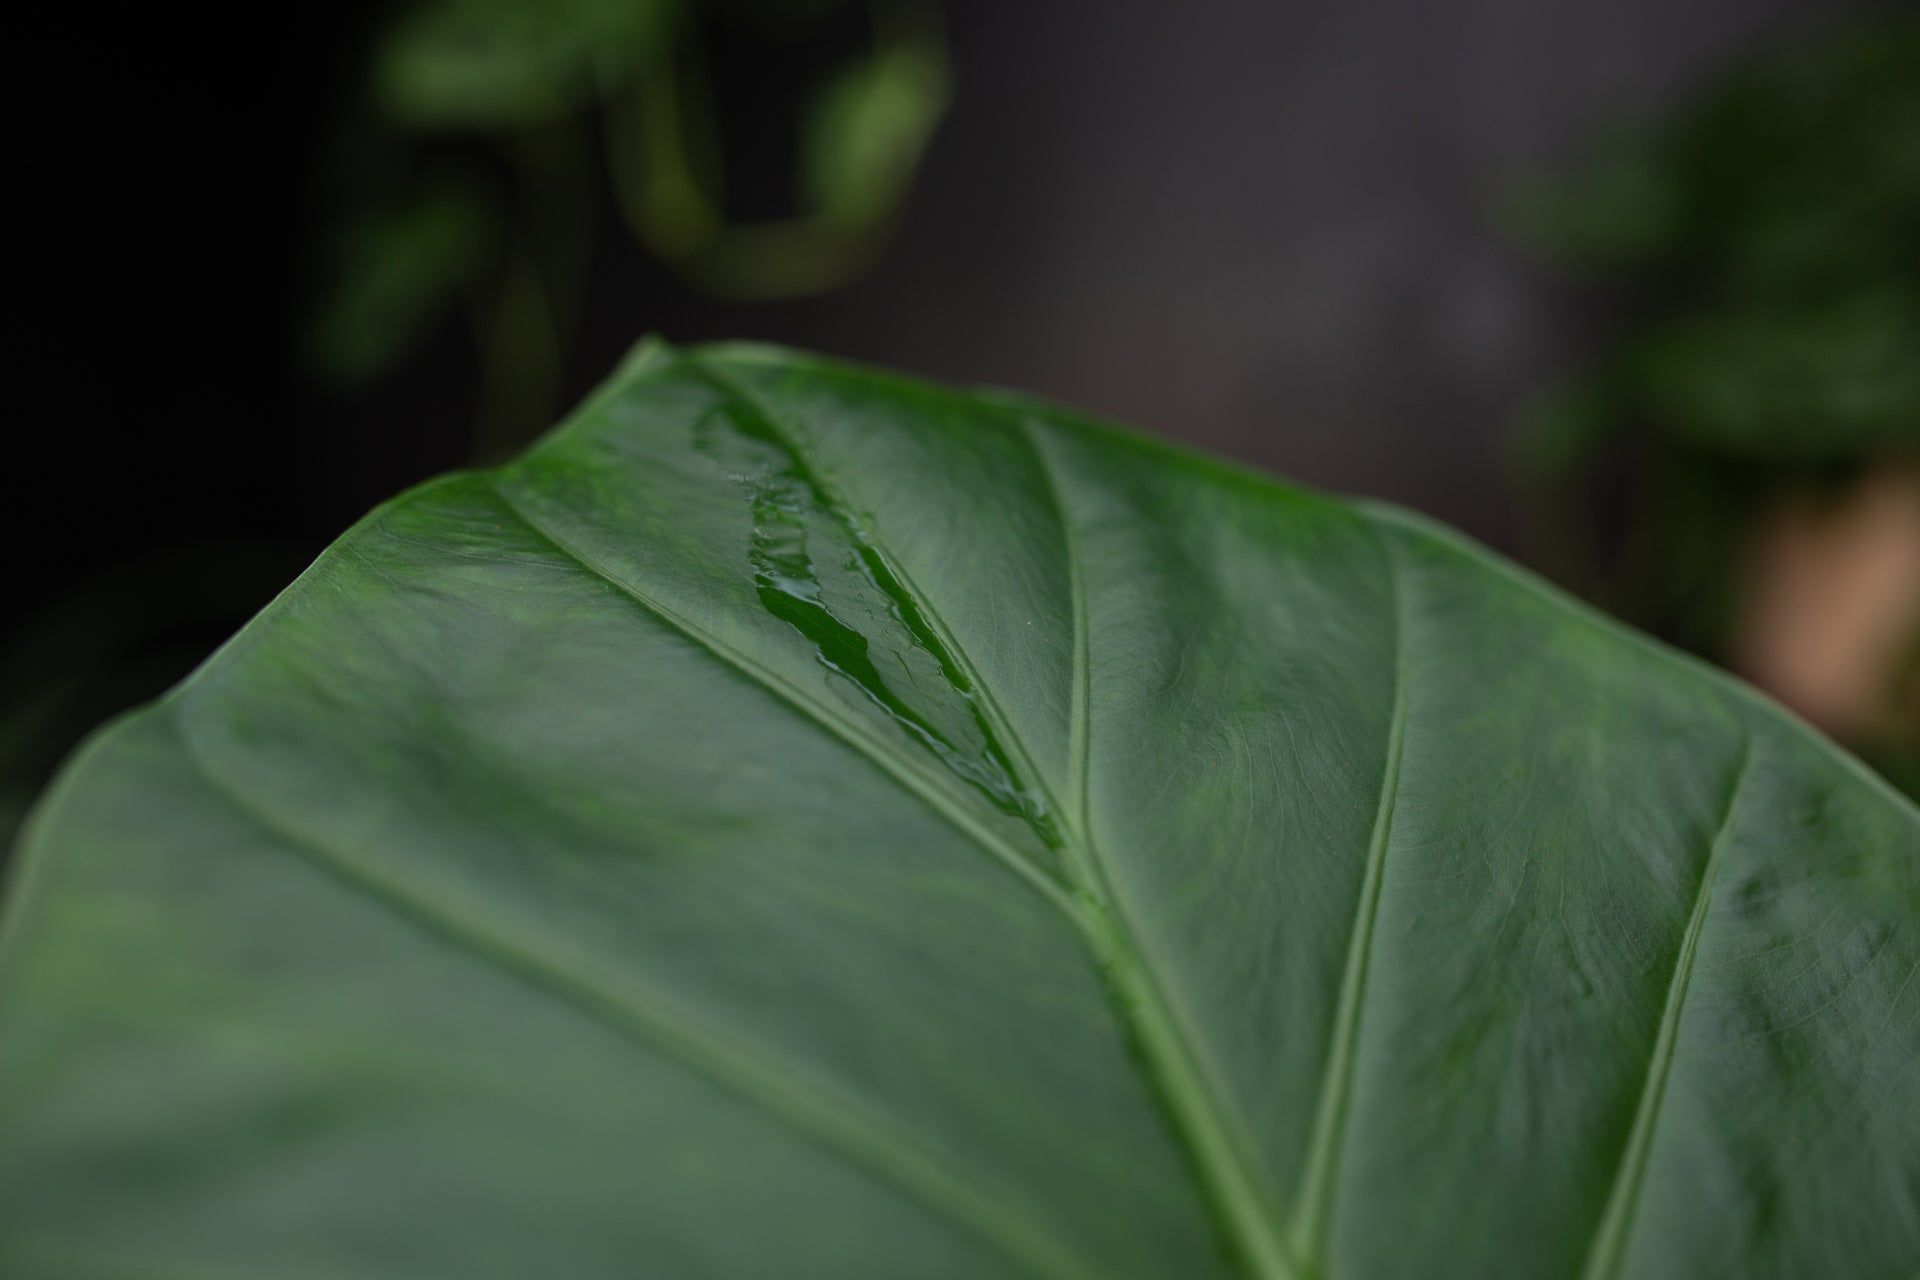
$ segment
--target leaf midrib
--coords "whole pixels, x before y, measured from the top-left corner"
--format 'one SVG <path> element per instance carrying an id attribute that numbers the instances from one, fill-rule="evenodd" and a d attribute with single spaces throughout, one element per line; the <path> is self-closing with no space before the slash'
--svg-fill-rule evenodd
<path id="1" fill-rule="evenodd" d="M 1088 778 L 1090 751 L 1090 643 L 1084 575 L 1073 521 L 1047 454 L 1025 414 L 1013 413 L 1011 423 L 1033 453 L 1061 524 L 1074 610 L 1073 710 L 1069 736 L 1069 770 L 1078 791 L 1070 808 L 1055 794 L 996 696 L 929 596 L 875 537 L 873 545 L 979 696 L 980 706 L 1025 779 L 1061 818 L 1076 909 L 1071 915 L 1109 987 L 1111 1014 L 1129 1032 L 1152 1066 L 1146 1083 L 1170 1115 L 1171 1124 L 1197 1168 L 1203 1193 L 1235 1250 L 1257 1280 L 1297 1280 L 1300 1274 L 1280 1224 L 1264 1207 L 1269 1198 L 1217 1084 L 1194 1045 L 1196 1040 L 1111 889 L 1092 830 Z M 831 469 L 819 466 L 810 448 L 743 384 L 723 370 L 692 356 L 682 361 L 808 463 L 829 504 L 847 512 L 865 509 L 846 500 Z"/>
<path id="2" fill-rule="evenodd" d="M 1032 451 L 1062 528 L 1073 608 L 1074 636 L 1068 756 L 1068 788 L 1075 805 L 1069 810 L 1054 802 L 1055 809 L 1068 815 L 1077 872 L 1109 928 L 1089 933 L 1088 940 L 1109 980 L 1125 989 L 1113 1003 L 1116 1018 L 1130 1027 L 1145 1051 L 1167 1075 L 1149 1082 L 1159 1091 L 1199 1170 L 1217 1216 L 1247 1262 L 1261 1280 L 1291 1280 L 1297 1273 L 1287 1244 L 1262 1206 L 1260 1181 L 1220 1098 L 1221 1090 L 1187 1043 L 1192 1038 L 1121 912 L 1094 843 L 1090 784 L 1091 734 L 1091 664 L 1087 593 L 1077 531 L 1046 450 L 1024 415 L 1016 420 L 1019 433 Z M 1006 735 L 1018 744 L 1020 739 L 1008 726 Z"/>

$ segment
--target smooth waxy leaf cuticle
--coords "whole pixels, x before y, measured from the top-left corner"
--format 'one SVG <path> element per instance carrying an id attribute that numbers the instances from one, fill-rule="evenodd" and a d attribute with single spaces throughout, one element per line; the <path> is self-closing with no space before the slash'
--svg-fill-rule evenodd
<path id="1" fill-rule="evenodd" d="M 951 394 L 768 349 L 652 346 L 523 460 L 423 487 L 365 520 L 179 691 L 94 740 L 32 820 L 0 947 L 0 1272 L 504 1276 L 1187 1277 L 1907 1277 L 1920 1257 L 1920 814 L 1853 762 L 1745 691 L 1586 613 L 1445 531 L 1393 510 L 1314 497 L 1020 400 Z"/>
<path id="2" fill-rule="evenodd" d="M 1085 795 L 1091 670 L 1086 660 L 1085 604 L 1070 511 L 1053 482 L 1046 456 L 1023 421 L 1015 429 L 1031 448 L 1061 526 L 1073 607 L 1073 707 L 1068 752 L 1080 764 L 1068 778 L 1081 789 L 1074 811 L 1046 792 L 1030 753 L 998 709 L 991 690 L 973 670 L 936 611 L 922 604 L 905 572 L 888 566 L 860 531 L 849 499 L 828 489 L 785 436 L 793 473 L 825 510 L 841 512 L 841 520 L 874 571 L 871 576 L 900 610 L 894 615 L 908 627 L 918 645 L 934 655 L 953 690 L 976 713 L 988 751 L 1005 757 L 1004 740 L 1020 764 L 1010 781 L 1016 790 L 1040 792 L 1040 805 L 1021 805 L 1020 812 L 1045 844 L 1065 849 L 1069 889 L 1091 906 L 1079 919 L 1122 1021 L 1213 1196 L 1224 1230 L 1257 1276 L 1272 1280 L 1290 1280 L 1295 1270 L 1280 1232 L 1260 1209 L 1261 1194 L 1231 1122 L 1217 1101 L 1217 1090 L 1186 1043 L 1188 1035 L 1154 977 L 1107 888 L 1092 837 L 1091 815 Z M 782 436 L 774 415 L 737 385 L 702 365 L 702 373 L 745 409 L 767 438 Z M 1046 814 L 1078 812 L 1077 824 L 1063 833 Z M 968 771 L 955 770 L 963 779 L 1002 800 Z M 935 752 L 952 768 L 946 752 Z"/>

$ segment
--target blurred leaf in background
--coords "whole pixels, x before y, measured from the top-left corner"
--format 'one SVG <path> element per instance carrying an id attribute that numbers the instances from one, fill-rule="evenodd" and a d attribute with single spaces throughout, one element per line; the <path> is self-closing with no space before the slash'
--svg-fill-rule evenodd
<path id="1" fill-rule="evenodd" d="M 922 0 L 409 0 L 378 30 L 359 89 L 343 105 L 339 134 L 323 185 L 332 206 L 306 344 L 309 367 L 335 385 L 360 386 L 393 370 L 455 306 L 465 311 L 483 367 L 473 454 L 482 461 L 501 458 L 553 420 L 585 306 L 600 191 L 607 186 L 630 234 L 696 288 L 736 302 L 788 298 L 837 288 L 858 276 L 885 245 L 948 100 L 947 60 L 937 10 Z M 716 29 L 751 32 L 763 46 L 806 60 L 805 37 L 850 15 L 861 19 L 865 45 L 810 71 L 802 102 L 771 106 L 787 129 L 794 188 L 786 216 L 736 218 L 728 190 L 744 185 L 721 127 L 711 38 Z"/>
<path id="2" fill-rule="evenodd" d="M 316 304 L 308 337 L 309 357 L 316 371 L 331 381 L 351 386 L 372 380 L 437 321 L 458 290 L 485 263 L 498 230 L 486 196 L 470 184 L 454 181 L 421 183 L 388 203 L 361 208 L 343 220 L 328 248 L 334 259 L 324 269 L 333 286 Z"/>
<path id="3" fill-rule="evenodd" d="M 588 108 L 599 95 L 617 88 L 648 65 L 671 38 L 681 7 L 679 0 L 422 0 L 401 8 L 374 51 L 373 92 L 386 115 L 398 128 L 425 132 L 444 129 L 503 130 Z"/>
<path id="4" fill-rule="evenodd" d="M 1920 639 L 1920 20 L 1879 17 L 1792 53 L 1738 69 L 1668 122 L 1612 137 L 1576 173 L 1534 191 L 1521 209 L 1529 239 L 1617 299 L 1623 320 L 1595 367 L 1540 400 L 1521 440 L 1539 548 L 1559 574 L 1617 613 L 1741 670 L 1856 747 L 1906 788 L 1920 795 L 1920 691 L 1913 676 Z M 1596 513 L 1613 508 L 1619 520 L 1610 530 Z"/>
<path id="5" fill-rule="evenodd" d="M 949 78 L 934 11 L 909 4 L 882 4 L 873 8 L 875 43 L 870 55 L 820 76 L 796 114 L 794 211 L 785 217 L 736 223 L 727 216 L 727 167 L 716 121 L 719 105 L 701 63 L 663 64 L 608 110 L 606 133 L 609 166 L 622 215 L 633 235 L 696 287 L 716 297 L 745 303 L 797 296 L 833 289 L 864 272 L 883 248 L 908 195 L 913 176 L 949 101 Z"/>

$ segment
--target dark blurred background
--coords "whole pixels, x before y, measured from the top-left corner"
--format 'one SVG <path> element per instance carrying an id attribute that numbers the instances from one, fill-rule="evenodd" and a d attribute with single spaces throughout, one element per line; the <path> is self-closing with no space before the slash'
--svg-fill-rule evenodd
<path id="1" fill-rule="evenodd" d="M 287 7 L 240 22 L 89 10 L 9 41 L 14 426 L 5 471 L 7 584 L 0 621 L 0 840 L 85 729 L 177 680 L 368 507 L 431 473 L 508 454 L 578 400 L 640 335 L 766 338 L 953 381 L 1020 387 L 1335 490 L 1385 497 L 1448 520 L 1631 620 L 1760 679 L 1910 787 L 1920 710 L 1920 50 L 1915 8 L 1807 0 L 1316 0 L 1303 2 L 1035 4 L 1001 0 L 400 0 Z"/>

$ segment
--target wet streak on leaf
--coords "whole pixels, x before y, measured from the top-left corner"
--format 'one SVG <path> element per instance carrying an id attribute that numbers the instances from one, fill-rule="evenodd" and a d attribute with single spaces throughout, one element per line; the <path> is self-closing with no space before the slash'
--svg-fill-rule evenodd
<path id="1" fill-rule="evenodd" d="M 806 464 L 786 443 L 749 415 L 716 411 L 701 418 L 693 428 L 693 444 L 747 494 L 753 518 L 748 554 L 758 598 L 771 614 L 792 627 L 813 645 L 819 662 L 933 753 L 950 771 L 984 795 L 999 810 L 1024 821 L 1050 849 L 1063 847 L 1059 826 L 1044 798 L 1021 780 L 980 705 L 971 681 L 850 515 L 831 501 Z M 938 678 L 923 685 L 902 655 L 916 650 L 928 656 Z M 880 628 L 890 625 L 904 632 L 905 646 L 879 645 L 856 622 Z M 875 660 L 876 650 L 892 650 L 902 669 L 891 683 Z M 916 706 L 901 694 L 902 687 L 925 693 L 927 705 Z M 941 714 L 939 702 L 957 702 L 953 713 Z"/>

